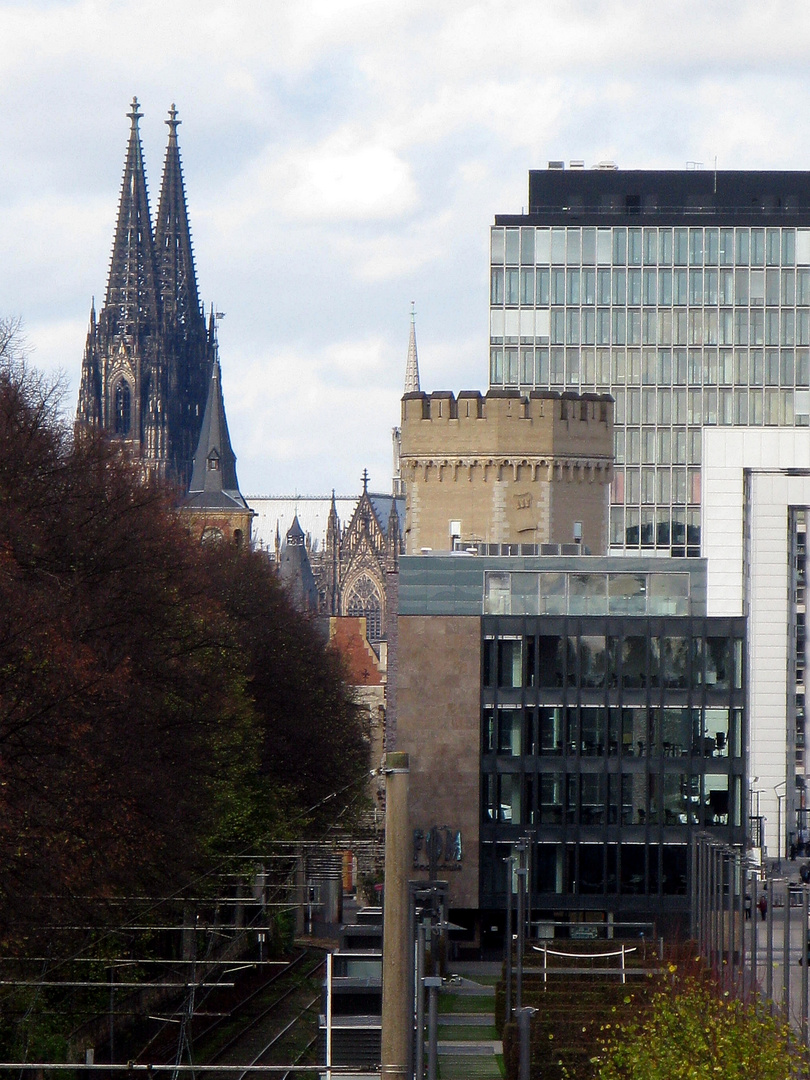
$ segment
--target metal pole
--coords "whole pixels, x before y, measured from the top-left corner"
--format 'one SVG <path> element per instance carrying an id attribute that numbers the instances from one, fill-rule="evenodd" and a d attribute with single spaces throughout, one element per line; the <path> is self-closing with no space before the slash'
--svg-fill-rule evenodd
<path id="1" fill-rule="evenodd" d="M 697 943 L 700 951 L 702 954 L 702 845 L 700 839 L 695 835 L 695 860 L 696 864 L 695 897 L 695 912 L 693 932 L 693 938 Z"/>
<path id="2" fill-rule="evenodd" d="M 416 1048 L 415 1035 L 415 1022 L 418 997 L 422 995 L 422 987 L 417 978 L 417 916 L 418 908 L 416 895 L 415 882 L 409 880 L 408 884 L 407 907 L 407 943 L 408 967 L 406 975 L 407 983 L 411 991 L 409 1035 L 408 1043 L 407 1075 L 410 1079 L 414 1074 L 415 1066 L 414 1056 Z M 422 958 L 424 976 L 424 952 Z"/>
<path id="3" fill-rule="evenodd" d="M 714 848 L 705 838 L 705 853 L 704 857 L 705 871 L 705 882 L 704 886 L 705 898 L 705 954 L 711 966 L 713 962 L 714 907 L 714 879 L 715 875 L 714 856 Z"/>
<path id="4" fill-rule="evenodd" d="M 527 914 L 527 934 L 530 944 L 532 939 L 532 893 L 533 871 L 533 838 L 530 834 L 527 839 L 527 888 L 526 892 Z"/>
<path id="5" fill-rule="evenodd" d="M 802 1040 L 807 1047 L 809 1034 L 808 1023 L 808 966 L 810 959 L 807 946 L 808 940 L 808 929 L 810 925 L 810 890 L 807 885 L 802 885 L 802 918 L 800 944 L 802 962 L 801 973 L 801 1018 Z"/>
<path id="6" fill-rule="evenodd" d="M 522 865 L 518 870 L 518 891 L 517 946 L 517 972 L 516 995 L 516 1008 L 519 1012 L 522 1008 L 522 995 L 525 939 L 525 886 L 526 870 Z M 525 852 L 521 850 L 520 861 L 523 862 Z"/>
<path id="7" fill-rule="evenodd" d="M 326 954 L 326 1042 L 325 1052 L 326 1080 L 331 1080 L 332 1050 L 332 987 L 333 965 L 333 955 L 331 951 Z"/>
<path id="8" fill-rule="evenodd" d="M 786 1022 L 789 1018 L 790 1010 L 790 935 L 791 913 L 790 901 L 791 901 L 789 882 L 785 879 L 785 914 L 783 928 L 783 966 L 784 970 L 783 983 L 783 1005 Z"/>
<path id="9" fill-rule="evenodd" d="M 726 984 L 731 991 L 734 987 L 734 909 L 738 906 L 734 904 L 734 855 L 729 851 L 723 856 L 727 869 L 726 877 L 728 882 L 728 900 L 726 904 L 725 922 L 726 940 Z"/>
<path id="10" fill-rule="evenodd" d="M 713 846 L 708 851 L 708 965 L 716 976 L 717 973 L 717 853 Z"/>
<path id="11" fill-rule="evenodd" d="M 720 986 L 726 987 L 726 972 L 724 954 L 723 911 L 724 904 L 723 897 L 723 852 L 716 850 L 715 855 L 715 861 L 717 865 L 717 893 L 716 897 L 717 909 L 715 921 L 715 942 L 717 946 L 717 973 L 720 979 Z"/>
<path id="12" fill-rule="evenodd" d="M 698 865 L 700 860 L 700 849 L 697 836 L 692 836 L 691 851 L 691 879 L 689 883 L 689 892 L 691 899 L 689 906 L 689 931 L 692 941 L 700 941 L 698 934 L 699 897 L 700 893 L 699 885 L 700 877 Z"/>
<path id="13" fill-rule="evenodd" d="M 385 819 L 385 880 L 383 926 L 381 1066 L 381 1077 L 385 1080 L 403 1080 L 409 1074 L 409 1062 L 413 1036 L 413 999 L 410 967 L 412 956 L 409 946 L 410 901 L 407 876 L 409 864 L 409 828 L 408 813 L 409 755 L 402 752 L 389 752 L 385 760 L 386 814 Z"/>
<path id="14" fill-rule="evenodd" d="M 699 895 L 698 905 L 699 909 L 698 930 L 698 941 L 701 955 L 705 957 L 707 953 L 707 853 L 705 838 L 700 838 L 698 842 L 699 878 L 699 883 L 698 887 Z"/>
<path id="15" fill-rule="evenodd" d="M 746 866 L 745 859 L 741 853 L 737 855 L 738 906 L 737 919 L 739 929 L 738 940 L 739 944 L 738 967 L 738 975 L 740 991 L 744 999 L 745 989 L 745 970 L 746 958 L 745 925 Z"/>
<path id="16" fill-rule="evenodd" d="M 531 1019 L 537 1010 L 527 1007 L 518 1009 L 517 1013 L 519 1036 L 519 1080 L 530 1080 L 531 1047 L 530 1042 L 531 1031 L 530 1026 Z"/>
<path id="17" fill-rule="evenodd" d="M 425 925 L 420 921 L 417 928 L 416 986 L 416 1037 L 415 1058 L 416 1080 L 424 1080 L 424 978 L 425 956 Z"/>
<path id="18" fill-rule="evenodd" d="M 110 1006 L 109 1010 L 110 1014 L 109 1029 L 110 1064 L 113 1064 L 115 1060 L 114 1043 L 114 996 L 115 974 L 115 968 L 113 964 L 110 969 Z"/>
<path id="19" fill-rule="evenodd" d="M 505 972 L 505 1022 L 510 1023 L 512 1011 L 512 879 L 513 857 L 506 858 L 507 880 L 506 929 Z"/>
<path id="20" fill-rule="evenodd" d="M 752 871 L 748 877 L 751 900 L 751 952 L 750 966 L 751 970 L 750 993 L 752 997 L 757 993 L 759 984 L 758 975 L 758 936 L 757 917 L 752 913 L 757 909 L 756 904 L 759 878 L 757 873 Z"/>
<path id="21" fill-rule="evenodd" d="M 440 976 L 433 976 L 424 978 L 424 983 L 429 995 L 428 1000 L 428 1080 L 437 1080 L 437 1004 L 438 990 L 442 981 Z"/>
<path id="22" fill-rule="evenodd" d="M 732 987 L 735 994 L 740 994 L 740 967 L 744 950 L 743 945 L 743 904 L 742 869 L 740 853 L 735 851 L 732 855 L 732 879 L 733 883 L 732 904 L 732 923 L 731 934 L 732 948 L 731 952 L 732 962 Z"/>
<path id="23" fill-rule="evenodd" d="M 765 893 L 767 904 L 767 924 L 766 933 L 767 937 L 766 952 L 766 993 L 770 1008 L 773 1009 L 773 964 L 774 960 L 773 941 L 773 882 L 770 876 L 765 881 Z"/>
<path id="24" fill-rule="evenodd" d="M 710 968 L 714 968 L 714 849 L 706 841 L 705 864 L 705 906 L 706 928 L 704 933 L 705 941 L 704 955 Z"/>
<path id="25" fill-rule="evenodd" d="M 729 886 L 728 903 L 728 964 L 729 988 L 733 993 L 736 989 L 736 933 L 738 901 L 737 876 L 737 861 L 735 853 L 731 852 L 727 855 Z"/>

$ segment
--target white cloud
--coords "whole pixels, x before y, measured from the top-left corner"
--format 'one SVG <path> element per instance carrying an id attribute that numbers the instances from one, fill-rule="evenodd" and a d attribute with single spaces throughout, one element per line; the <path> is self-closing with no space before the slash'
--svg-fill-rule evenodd
<path id="1" fill-rule="evenodd" d="M 365 464 L 383 480 L 390 470 L 389 431 L 397 421 L 411 299 L 416 300 L 423 381 L 436 389 L 486 385 L 486 231 L 495 213 L 519 212 L 526 199 L 527 172 L 553 158 L 615 159 L 624 167 L 678 167 L 693 159 L 723 167 L 808 168 L 808 122 L 801 107 L 810 90 L 806 60 L 810 7 L 799 0 L 542 0 L 241 0 L 237 5 L 215 0 L 0 0 L 0 146 L 0 310 L 23 315 L 38 364 L 69 371 L 74 400 L 90 298 L 103 296 L 133 92 L 143 102 L 142 132 L 154 209 L 165 142 L 164 111 L 176 100 L 184 123 L 180 131 L 201 289 L 229 314 L 221 336 L 226 399 L 243 483 L 252 490 L 354 490 Z"/>
<path id="2" fill-rule="evenodd" d="M 296 145 L 277 158 L 264 154 L 263 158 L 245 179 L 247 186 L 266 191 L 273 206 L 284 215 L 299 221 L 352 221 L 401 217 L 415 205 L 416 193 L 409 167 L 390 146 L 347 127 L 333 133 L 323 142 L 314 146 Z"/>

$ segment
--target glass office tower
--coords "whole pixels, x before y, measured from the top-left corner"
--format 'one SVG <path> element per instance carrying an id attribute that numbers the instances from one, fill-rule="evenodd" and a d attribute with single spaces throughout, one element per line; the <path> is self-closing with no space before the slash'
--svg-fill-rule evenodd
<path id="1" fill-rule="evenodd" d="M 586 170 L 551 163 L 548 170 L 530 172 L 528 214 L 497 216 L 491 235 L 490 386 L 606 392 L 615 398 L 615 475 L 611 493 L 610 550 L 638 550 L 672 556 L 700 556 L 701 434 L 704 425 L 810 426 L 810 173 Z"/>

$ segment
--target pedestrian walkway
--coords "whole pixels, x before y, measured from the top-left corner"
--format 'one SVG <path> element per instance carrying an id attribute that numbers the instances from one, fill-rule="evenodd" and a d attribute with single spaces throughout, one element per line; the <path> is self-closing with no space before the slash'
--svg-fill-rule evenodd
<path id="1" fill-rule="evenodd" d="M 498 976 L 498 965 L 476 965 L 476 971 L 454 976 L 445 981 L 439 996 L 438 1057 L 438 1080 L 500 1080 L 504 1077 L 503 1048 L 495 1027 L 495 986 Z"/>

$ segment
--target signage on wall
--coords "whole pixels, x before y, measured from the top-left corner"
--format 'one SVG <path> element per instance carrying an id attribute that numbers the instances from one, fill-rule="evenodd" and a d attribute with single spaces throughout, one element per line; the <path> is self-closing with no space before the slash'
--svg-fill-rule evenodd
<path id="1" fill-rule="evenodd" d="M 413 868 L 432 871 L 458 871 L 462 869 L 462 832 L 445 825 L 426 829 L 413 829 Z"/>

